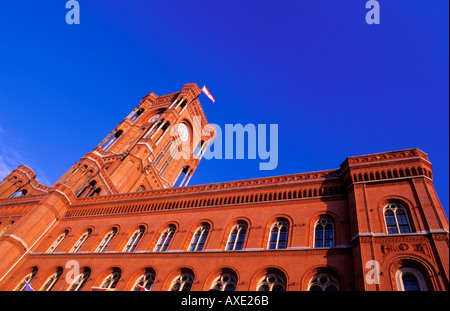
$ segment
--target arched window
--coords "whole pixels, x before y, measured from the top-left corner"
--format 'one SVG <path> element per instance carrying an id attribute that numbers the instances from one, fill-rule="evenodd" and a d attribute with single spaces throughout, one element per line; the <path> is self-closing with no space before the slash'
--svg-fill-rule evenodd
<path id="1" fill-rule="evenodd" d="M 32 271 L 24 277 L 14 290 L 15 291 L 25 291 L 26 287 L 26 283 L 29 283 L 27 284 L 31 285 L 38 271 L 37 267 L 34 267 Z"/>
<path id="2" fill-rule="evenodd" d="M 187 105 L 188 103 L 188 101 L 183 98 L 175 108 L 178 112 L 180 115 L 182 111 Z"/>
<path id="3" fill-rule="evenodd" d="M 21 190 L 20 189 L 12 193 L 9 197 L 9 198 L 18 197 L 24 196 L 28 194 L 26 193 L 29 191 L 25 190 L 27 189 Z"/>
<path id="4" fill-rule="evenodd" d="M 285 289 L 285 283 L 282 277 L 277 274 L 265 274 L 259 281 L 256 288 L 257 291 L 284 291 Z"/>
<path id="5" fill-rule="evenodd" d="M 236 289 L 237 284 L 236 279 L 233 275 L 229 274 L 221 274 L 212 282 L 211 291 L 235 291 Z"/>
<path id="6" fill-rule="evenodd" d="M 192 172 L 192 169 L 188 166 L 184 166 L 186 167 L 182 167 L 182 168 L 177 179 L 174 183 L 174 187 L 183 187 L 188 178 L 189 174 L 190 176 Z M 181 178 L 181 182 L 179 182 L 180 180 Z"/>
<path id="7" fill-rule="evenodd" d="M 123 132 L 123 130 L 119 130 L 115 132 L 113 136 L 112 134 L 111 136 L 107 141 L 101 148 L 102 149 L 105 151 L 107 151 L 116 141 L 122 134 Z"/>
<path id="8" fill-rule="evenodd" d="M 91 271 L 88 267 L 84 268 L 82 273 L 81 273 L 77 276 L 76 277 L 70 286 L 67 290 L 68 291 L 79 291 L 82 289 L 86 282 L 88 280 L 91 273 Z"/>
<path id="9" fill-rule="evenodd" d="M 406 211 L 404 207 L 399 204 L 395 203 L 391 203 L 384 207 L 384 216 L 386 228 L 387 233 L 389 234 L 410 233 L 411 231 Z"/>
<path id="10" fill-rule="evenodd" d="M 139 109 L 135 111 L 135 112 L 130 118 L 130 120 L 134 122 L 144 111 L 144 109 L 143 108 L 139 108 Z"/>
<path id="11" fill-rule="evenodd" d="M 55 241 L 47 251 L 46 253 L 53 253 L 54 251 L 57 247 L 64 239 L 68 234 L 68 230 L 65 230 Z"/>
<path id="12" fill-rule="evenodd" d="M 197 156 L 198 157 L 200 156 L 202 152 L 204 147 L 205 147 L 205 141 L 201 140 L 201 142 L 200 140 L 194 149 L 193 154 Z"/>
<path id="13" fill-rule="evenodd" d="M 99 195 L 101 191 L 101 189 L 102 188 L 98 187 L 96 188 L 92 191 L 89 193 L 88 197 L 91 197 Z"/>
<path id="14" fill-rule="evenodd" d="M 83 196 L 83 195 L 89 197 L 89 196 L 93 196 L 95 191 L 96 191 L 96 186 L 97 182 L 98 181 L 93 180 L 89 182 L 89 184 L 78 193 L 77 198 L 79 198 Z M 101 189 L 99 188 L 97 188 L 97 189 Z"/>
<path id="15" fill-rule="evenodd" d="M 143 185 L 139 186 L 139 187 L 136 192 L 138 192 L 145 191 L 145 187 Z"/>
<path id="16" fill-rule="evenodd" d="M 174 148 L 170 154 L 169 156 L 161 167 L 160 169 L 160 173 L 162 174 L 164 173 L 168 166 L 171 162 L 176 156 L 177 152 L 178 154 L 178 149 L 176 148 Z"/>
<path id="17" fill-rule="evenodd" d="M 193 278 L 192 274 L 188 273 L 183 273 L 179 275 L 172 281 L 172 282 L 170 286 L 170 291 L 190 291 L 193 283 L 194 278 Z"/>
<path id="18" fill-rule="evenodd" d="M 175 232 L 175 226 L 171 225 L 162 233 L 158 242 L 154 250 L 156 252 L 162 251 L 166 251 L 168 248 Z"/>
<path id="19" fill-rule="evenodd" d="M 41 288 L 40 291 L 51 291 L 51 290 L 54 286 L 61 276 L 63 272 L 63 269 L 60 267 L 58 267 L 57 271 L 54 273 L 49 277 Z"/>
<path id="20" fill-rule="evenodd" d="M 116 286 L 121 276 L 121 272 L 119 271 L 114 271 L 108 275 L 103 281 L 100 287 L 103 289 L 115 289 Z"/>
<path id="21" fill-rule="evenodd" d="M 199 227 L 194 234 L 190 244 L 189 251 L 202 251 L 204 247 L 210 228 L 206 225 Z"/>
<path id="22" fill-rule="evenodd" d="M 153 116 L 149 119 L 148 123 L 153 123 L 159 120 L 159 119 L 161 115 L 162 114 L 157 114 Z"/>
<path id="23" fill-rule="evenodd" d="M 97 252 L 105 252 L 108 246 L 116 234 L 117 232 L 117 228 L 113 227 L 111 231 L 107 233 L 102 241 L 98 247 L 96 251 Z"/>
<path id="24" fill-rule="evenodd" d="M 137 246 L 143 235 L 145 231 L 145 228 L 143 227 L 139 227 L 139 229 L 135 231 L 129 240 L 123 251 L 126 252 L 133 252 Z"/>
<path id="25" fill-rule="evenodd" d="M 133 287 L 133 291 L 149 291 L 152 289 L 155 279 L 155 273 L 152 271 L 146 271 L 144 274 L 139 277 Z"/>
<path id="26" fill-rule="evenodd" d="M 79 250 L 88 238 L 91 235 L 92 231 L 91 229 L 88 229 L 79 239 L 75 245 L 74 245 L 70 251 L 70 253 L 75 253 L 79 251 Z"/>
<path id="27" fill-rule="evenodd" d="M 308 290 L 311 291 L 337 291 L 339 290 L 339 286 L 337 281 L 336 281 L 334 277 L 333 277 L 328 274 L 316 274 L 310 281 L 308 286 Z"/>
<path id="28" fill-rule="evenodd" d="M 414 274 L 410 273 L 406 274 L 404 274 L 403 273 L 402 280 L 404 291 L 420 291 L 420 288 L 418 279 Z"/>
<path id="29" fill-rule="evenodd" d="M 0 236 L 4 234 L 14 223 L 14 221 L 11 221 L 9 224 L 4 227 L 0 233 Z"/>
<path id="30" fill-rule="evenodd" d="M 404 267 L 399 269 L 396 273 L 396 277 L 397 285 L 399 291 L 428 291 L 427 286 L 425 280 L 423 276 L 420 272 L 415 269 L 407 267 Z"/>
<path id="31" fill-rule="evenodd" d="M 270 235 L 267 248 L 270 249 L 284 249 L 287 247 L 288 231 L 288 225 L 286 222 L 282 221 L 276 221 L 271 227 L 270 231 Z"/>
<path id="32" fill-rule="evenodd" d="M 330 219 L 324 218 L 322 218 L 316 222 L 315 227 L 314 243 L 314 247 L 318 248 L 321 247 L 333 247 L 334 245 L 334 227 L 333 223 Z"/>
<path id="33" fill-rule="evenodd" d="M 247 226 L 244 224 L 236 224 L 232 229 L 229 236 L 227 244 L 226 250 L 242 250 L 246 235 L 247 230 Z"/>
<path id="34" fill-rule="evenodd" d="M 158 132 L 166 121 L 164 118 L 160 120 L 159 120 L 161 115 L 157 115 L 151 118 L 150 117 L 149 123 L 152 123 L 152 125 L 148 130 L 146 134 L 144 135 L 144 139 L 146 139 L 150 138 Z"/>

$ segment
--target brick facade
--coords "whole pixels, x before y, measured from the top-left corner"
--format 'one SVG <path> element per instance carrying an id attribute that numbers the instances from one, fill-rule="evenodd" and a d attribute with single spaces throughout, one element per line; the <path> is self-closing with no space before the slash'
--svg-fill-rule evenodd
<path id="1" fill-rule="evenodd" d="M 158 97 L 152 93 L 143 98 L 137 108 L 92 151 L 88 153 L 51 187 L 38 184 L 32 170 L 25 166 L 18 167 L 0 183 L 0 290 L 22 290 L 25 277 L 34 289 L 69 290 L 73 285 L 66 282 L 75 260 L 85 277 L 79 289 L 85 291 L 95 287 L 109 287 L 126 291 L 136 289 L 137 282 L 150 290 L 190 289 L 194 290 L 227 289 L 246 290 L 352 290 L 383 291 L 414 289 L 440 291 L 449 289 L 448 221 L 434 188 L 431 164 L 426 153 L 412 149 L 346 158 L 338 169 L 324 171 L 193 186 L 187 185 L 209 143 L 215 138 L 215 128 L 209 126 L 198 99 L 200 91 L 196 84 L 186 84 L 180 92 Z M 184 123 L 189 132 L 187 140 L 181 139 L 175 125 Z"/>

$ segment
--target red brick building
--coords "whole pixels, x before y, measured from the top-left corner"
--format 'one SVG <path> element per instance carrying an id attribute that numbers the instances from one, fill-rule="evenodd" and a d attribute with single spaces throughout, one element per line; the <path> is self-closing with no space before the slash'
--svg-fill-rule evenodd
<path id="1" fill-rule="evenodd" d="M 187 185 L 207 147 L 216 136 L 214 127 L 209 125 L 198 99 L 200 90 L 196 84 L 186 84 L 181 91 L 159 97 L 152 93 L 144 97 L 138 107 L 92 151 L 88 153 L 51 187 L 38 183 L 32 170 L 25 166 L 18 167 L 0 183 L 0 290 L 24 290 L 26 281 L 36 290 L 90 290 L 94 287 L 109 288 L 122 291 L 141 289 L 162 290 L 284 290 L 288 291 L 329 290 L 347 291 L 352 290 L 382 291 L 417 290 L 440 291 L 449 289 L 449 231 L 448 221 L 434 188 L 431 164 L 426 154 L 417 148 L 348 158 L 336 169 L 316 172 L 193 186 Z"/>

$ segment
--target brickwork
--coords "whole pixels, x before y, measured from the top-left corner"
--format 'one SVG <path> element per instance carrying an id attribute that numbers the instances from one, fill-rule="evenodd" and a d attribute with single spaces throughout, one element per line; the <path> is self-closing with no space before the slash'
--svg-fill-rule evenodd
<path id="1" fill-rule="evenodd" d="M 173 290 L 179 288 L 198 290 L 222 289 L 251 290 L 389 290 L 419 289 L 440 291 L 449 289 L 448 221 L 434 189 L 431 164 L 427 154 L 416 148 L 347 158 L 338 169 L 204 185 L 188 186 L 188 181 L 195 170 L 207 145 L 214 139 L 214 129 L 202 130 L 208 123 L 198 100 L 199 88 L 194 84 L 186 84 L 181 91 L 159 97 L 152 93 L 143 98 L 137 108 L 92 151 L 88 153 L 51 187 L 38 184 L 32 170 L 25 166 L 18 167 L 0 183 L 0 290 L 21 290 L 25 278 L 37 290 L 74 290 L 65 277 L 71 270 L 70 262 L 75 259 L 85 277 L 77 290 L 108 286 L 120 290 L 134 290 L 138 284 L 153 290 Z M 180 133 L 170 131 L 183 122 L 189 132 L 187 140 L 180 139 Z M 184 153 L 186 157 L 172 157 L 176 153 Z"/>

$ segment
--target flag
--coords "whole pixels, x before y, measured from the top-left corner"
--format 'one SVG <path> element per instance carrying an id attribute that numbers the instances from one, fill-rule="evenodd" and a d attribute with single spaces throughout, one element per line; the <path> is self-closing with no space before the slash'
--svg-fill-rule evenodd
<path id="1" fill-rule="evenodd" d="M 214 103 L 215 102 L 215 98 L 214 98 L 206 87 L 207 86 L 202 86 L 204 87 L 200 90 Z"/>
<path id="2" fill-rule="evenodd" d="M 23 291 L 34 291 L 34 289 L 29 285 L 27 281 L 25 281 L 25 290 Z"/>
<path id="3" fill-rule="evenodd" d="M 94 291 L 115 291 L 115 289 L 113 288 L 108 288 L 96 287 L 92 287 L 91 290 Z"/>
<path id="4" fill-rule="evenodd" d="M 139 286 L 139 291 L 150 291 L 148 290 L 144 287 L 140 285 Z"/>

